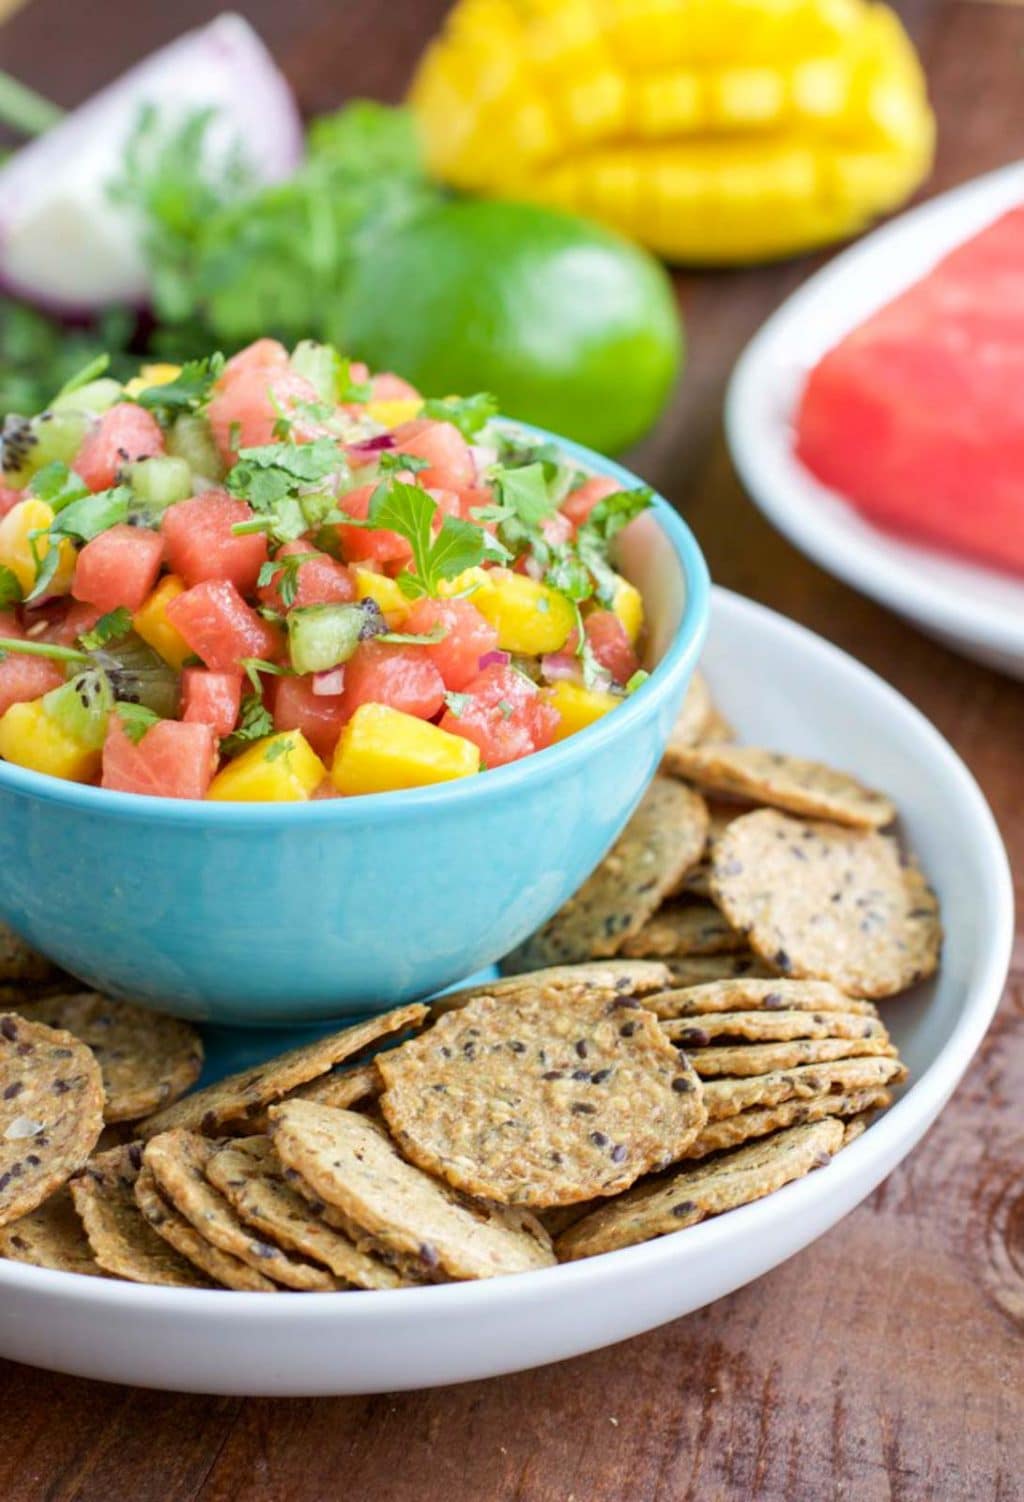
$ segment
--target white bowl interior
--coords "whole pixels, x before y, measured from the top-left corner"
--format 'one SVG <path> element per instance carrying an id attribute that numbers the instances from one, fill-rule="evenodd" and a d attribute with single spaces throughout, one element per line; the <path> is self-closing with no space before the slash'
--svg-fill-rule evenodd
<path id="1" fill-rule="evenodd" d="M 996 1008 L 1007 969 L 1012 935 L 1012 892 L 1006 857 L 989 810 L 969 773 L 936 731 L 897 693 L 829 644 L 758 605 L 716 590 L 704 664 L 720 704 L 747 739 L 829 760 L 886 789 L 900 806 L 904 831 L 940 892 L 948 934 L 939 979 L 885 1010 L 914 1075 L 901 1100 L 828 1166 L 758 1202 L 646 1245 L 529 1275 L 391 1293 L 354 1293 L 300 1297 L 157 1289 L 56 1273 L 0 1261 L 0 1356 L 102 1379 L 195 1391 L 286 1395 L 384 1391 L 469 1380 L 562 1359 L 641 1332 L 700 1307 L 764 1273 L 824 1232 L 868 1194 L 921 1138 L 960 1079 Z"/>

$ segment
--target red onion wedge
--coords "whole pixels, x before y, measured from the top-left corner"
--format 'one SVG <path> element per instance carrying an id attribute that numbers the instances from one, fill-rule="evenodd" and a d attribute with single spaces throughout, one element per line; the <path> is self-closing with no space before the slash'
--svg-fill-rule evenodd
<path id="1" fill-rule="evenodd" d="M 202 107 L 216 110 L 205 143 L 214 160 L 239 142 L 257 184 L 277 182 L 291 175 L 303 157 L 303 131 L 291 90 L 256 33 L 242 17 L 226 13 L 203 28 L 189 32 L 135 66 L 0 166 L 0 286 L 27 301 L 67 315 L 87 315 L 112 304 L 143 305 L 148 301 L 149 280 L 136 219 L 130 210 L 110 201 L 108 186 L 120 173 L 125 144 L 136 127 L 141 107 L 152 103 L 172 125 Z"/>
<path id="2" fill-rule="evenodd" d="M 511 661 L 511 654 L 507 651 L 495 649 L 482 654 L 478 661 L 478 671 L 482 671 L 491 665 L 508 666 Z"/>

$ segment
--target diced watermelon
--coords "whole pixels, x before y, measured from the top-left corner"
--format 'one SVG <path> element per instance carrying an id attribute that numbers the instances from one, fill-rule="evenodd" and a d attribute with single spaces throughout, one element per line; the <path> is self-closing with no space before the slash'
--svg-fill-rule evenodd
<path id="1" fill-rule="evenodd" d="M 496 664 L 486 668 L 467 684 L 457 704 L 449 706 L 440 722 L 441 728 L 470 740 L 480 747 L 482 761 L 491 768 L 519 759 L 552 744 L 559 721 L 558 712 L 543 701 L 536 686 L 513 668 Z"/>
<path id="2" fill-rule="evenodd" d="M 159 533 L 125 524 L 117 524 L 85 544 L 78 556 L 72 583 L 72 592 L 75 598 L 105 613 L 122 606 L 132 611 L 137 610 L 152 591 L 162 567 L 165 542 Z"/>
<path id="3" fill-rule="evenodd" d="M 182 675 L 182 718 L 185 722 L 209 725 L 218 738 L 228 736 L 237 724 L 240 709 L 242 680 L 237 673 L 219 672 L 191 667 L 185 669 Z"/>
<path id="4" fill-rule="evenodd" d="M 445 686 L 438 668 L 425 655 L 422 648 L 386 644 L 370 641 L 360 645 L 345 666 L 345 687 L 343 697 L 343 717 L 346 722 L 362 703 L 377 702 L 425 719 L 433 718 L 443 707 Z"/>
<path id="5" fill-rule="evenodd" d="M 279 563 L 290 557 L 301 557 L 305 560 L 295 568 L 295 597 L 287 606 L 279 593 L 284 569 L 276 573 L 272 582 L 257 591 L 263 604 L 280 611 L 289 608 L 331 603 L 346 603 L 355 598 L 355 586 L 351 575 L 346 567 L 308 543 L 299 540 L 284 545 L 278 551 L 275 561 Z"/>
<path id="6" fill-rule="evenodd" d="M 103 751 L 101 786 L 116 791 L 183 799 L 204 799 L 216 767 L 217 750 L 214 732 L 209 725 L 162 719 L 150 727 L 136 745 L 126 733 L 120 716 L 114 712 L 111 716 Z"/>
<path id="7" fill-rule="evenodd" d="M 215 440 L 225 464 L 233 464 L 240 449 L 265 445 L 275 441 L 275 428 L 283 416 L 292 421 L 292 435 L 296 441 L 306 441 L 328 432 L 323 425 L 302 414 L 301 407 L 321 401 L 316 388 L 289 365 L 269 362 L 257 361 L 237 364 L 223 373 L 215 388 L 207 409 L 207 416 Z M 253 346 L 241 356 L 252 355 Z M 258 341 L 271 345 L 274 341 Z"/>
<path id="8" fill-rule="evenodd" d="M 17 612 L 13 610 L 9 611 L 0 611 L 0 636 L 20 639 L 24 634 Z"/>
<path id="9" fill-rule="evenodd" d="M 120 471 L 129 463 L 162 454 L 164 450 L 163 433 L 155 418 L 144 408 L 127 401 L 112 407 L 101 416 L 84 440 L 72 466 L 93 493 L 116 485 Z"/>
<path id="10" fill-rule="evenodd" d="M 480 671 L 480 657 L 497 648 L 498 632 L 467 599 L 437 599 L 425 597 L 416 601 L 402 627 L 403 633 L 426 635 L 440 625 L 447 634 L 439 641 L 419 649 L 436 665 L 447 689 L 459 691 Z"/>
<path id="11" fill-rule="evenodd" d="M 407 540 L 396 533 L 385 529 L 369 529 L 339 525 L 337 530 L 346 559 L 353 561 L 371 559 L 381 563 L 393 562 L 405 565 L 413 558 L 411 548 Z M 362 520 L 367 518 L 371 498 L 376 488 L 376 483 L 358 487 L 339 498 L 338 508 L 350 516 Z"/>
<path id="12" fill-rule="evenodd" d="M 44 639 L 61 645 L 74 646 L 81 635 L 91 630 L 105 612 L 91 603 L 74 600 L 60 602 L 62 608 L 46 631 Z"/>
<path id="13" fill-rule="evenodd" d="M 1010 212 L 946 257 L 930 274 L 870 318 L 825 355 L 808 377 L 797 415 L 796 454 L 820 481 L 847 497 L 866 516 L 884 528 L 1024 573 L 1024 317 L 1020 300 L 1024 285 L 1024 207 Z"/>
<path id="14" fill-rule="evenodd" d="M 398 450 L 428 460 L 428 467 L 418 472 L 417 479 L 426 487 L 438 487 L 455 490 L 475 484 L 476 470 L 470 447 L 457 428 L 451 423 L 422 418 L 417 418 L 399 425 L 393 432 Z"/>
<path id="15" fill-rule="evenodd" d="M 9 487 L 0 482 L 0 520 L 4 517 L 7 513 L 25 497 L 23 492 Z"/>
<path id="16" fill-rule="evenodd" d="M 571 492 L 562 504 L 561 512 L 577 527 L 587 520 L 591 512 L 600 501 L 622 490 L 622 485 L 610 477 L 604 476 L 593 476 Z"/>
<path id="17" fill-rule="evenodd" d="M 12 652 L 0 662 L 0 716 L 15 703 L 27 702 L 38 698 L 65 682 L 65 675 L 59 666 L 49 659 Z"/>
<path id="18" fill-rule="evenodd" d="M 170 601 L 166 608 L 167 618 L 207 667 L 215 671 L 238 673 L 242 670 L 241 659 L 251 657 L 272 660 L 280 654 L 283 645 L 280 633 L 247 604 L 233 583 L 223 580 L 209 580 L 196 585 Z"/>
<path id="19" fill-rule="evenodd" d="M 270 338 L 260 338 L 238 352 L 227 361 L 218 383 L 218 388 L 224 388 L 231 384 L 237 377 L 255 370 L 269 370 L 289 366 L 289 355 L 285 346 L 277 340 Z"/>
<path id="20" fill-rule="evenodd" d="M 401 377 L 391 372 L 382 372 L 373 376 L 370 380 L 372 399 L 377 401 L 421 400 L 421 395 L 417 389 Z M 350 376 L 355 382 L 355 365 L 350 366 Z M 359 380 L 365 380 L 367 376 L 363 375 Z"/>
<path id="21" fill-rule="evenodd" d="M 593 654 L 599 664 L 607 670 L 617 684 L 625 685 L 639 669 L 640 664 L 623 624 L 614 612 L 607 610 L 595 610 L 586 617 L 584 629 Z"/>
<path id="22" fill-rule="evenodd" d="M 313 675 L 275 679 L 273 690 L 273 716 L 275 729 L 279 731 L 300 730 L 319 756 L 327 762 L 331 757 L 346 719 L 344 694 L 318 695 L 313 692 Z"/>
<path id="23" fill-rule="evenodd" d="M 191 585 L 210 579 L 229 580 L 245 595 L 254 591 L 260 568 L 269 558 L 266 537 L 261 533 L 235 535 L 232 527 L 253 520 L 254 512 L 246 503 L 220 490 L 209 490 L 198 496 L 173 504 L 163 513 L 162 526 L 169 568 Z"/>

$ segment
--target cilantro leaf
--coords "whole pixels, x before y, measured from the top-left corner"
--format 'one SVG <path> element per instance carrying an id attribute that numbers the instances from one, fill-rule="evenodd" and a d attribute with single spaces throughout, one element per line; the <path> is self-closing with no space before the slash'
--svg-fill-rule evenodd
<path id="1" fill-rule="evenodd" d="M 445 639 L 448 634 L 448 628 L 438 622 L 429 632 L 417 634 L 386 631 L 374 634 L 374 640 L 390 644 L 428 645 L 435 644 Z"/>
<path id="2" fill-rule="evenodd" d="M 467 441 L 472 441 L 498 413 L 498 401 L 491 393 L 481 392 L 465 397 L 431 398 L 424 403 L 423 416 L 453 424 Z"/>
<path id="3" fill-rule="evenodd" d="M 225 481 L 228 491 L 247 501 L 258 515 L 253 520 L 238 524 L 232 529 L 236 536 L 263 530 L 280 543 L 296 540 L 306 532 L 322 524 L 335 513 L 334 493 L 322 485 L 330 477 L 347 478 L 348 466 L 337 443 L 332 438 L 321 438 L 310 443 L 296 444 L 284 442 L 243 449 Z"/>
<path id="4" fill-rule="evenodd" d="M 239 659 L 239 663 L 249 680 L 255 693 L 262 695 L 262 685 L 259 675 L 265 673 L 271 676 L 287 677 L 296 675 L 291 667 L 277 664 L 255 657 L 245 657 Z"/>
<path id="5" fill-rule="evenodd" d="M 266 737 L 273 733 L 274 726 L 272 717 L 263 703 L 261 693 L 254 691 L 242 699 L 238 724 L 232 733 L 220 741 L 220 752 L 227 757 L 234 756 L 252 742 Z"/>
<path id="6" fill-rule="evenodd" d="M 206 358 L 188 361 L 171 381 L 144 389 L 133 399 L 137 404 L 155 413 L 165 422 L 183 412 L 194 412 L 206 403 L 212 386 L 223 370 L 225 362 L 223 354 L 218 352 Z"/>
<path id="7" fill-rule="evenodd" d="M 288 757 L 295 749 L 295 741 L 289 738 L 274 741 L 264 752 L 263 760 L 271 764 L 282 757 Z"/>
<path id="8" fill-rule="evenodd" d="M 461 718 L 472 703 L 472 695 L 450 691 L 444 695 L 446 707 L 456 719 Z"/>
<path id="9" fill-rule="evenodd" d="M 78 639 L 84 649 L 91 651 L 101 648 L 123 637 L 132 627 L 132 613 L 125 607 L 118 607 L 101 616 L 90 630 L 80 635 Z"/>
<path id="10" fill-rule="evenodd" d="M 54 661 L 87 664 L 89 660 L 88 653 L 56 644 L 26 639 L 0 637 L 0 660 L 4 660 L 10 653 L 46 658 Z"/>
<path id="11" fill-rule="evenodd" d="M 650 678 L 650 673 L 643 669 L 639 669 L 633 673 L 626 683 L 625 688 L 627 694 L 632 694 L 646 682 Z"/>
<path id="12" fill-rule="evenodd" d="M 406 471 L 414 474 L 430 466 L 430 461 L 418 455 L 407 454 L 394 450 L 381 451 L 378 458 L 378 474 L 382 477 L 393 475 L 401 471 Z"/>
<path id="13" fill-rule="evenodd" d="M 125 733 L 131 742 L 136 745 L 142 740 L 146 733 L 161 717 L 152 710 L 141 704 L 125 702 L 118 702 L 114 708 L 122 722 Z"/>
<path id="14" fill-rule="evenodd" d="M 558 506 L 550 496 L 543 466 L 539 463 L 533 463 L 522 467 L 498 470 L 494 476 L 494 482 L 504 506 L 512 511 L 527 529 L 538 527 L 543 520 L 554 515 Z"/>
<path id="15" fill-rule="evenodd" d="M 581 529 L 600 538 L 606 545 L 627 525 L 643 512 L 653 505 L 653 493 L 649 487 L 640 487 L 633 490 L 618 491 L 602 499 L 589 514 Z"/>
<path id="16" fill-rule="evenodd" d="M 116 486 L 110 489 L 86 495 L 62 508 L 46 530 L 51 537 L 71 537 L 83 542 L 88 542 L 111 527 L 127 520 L 132 493 L 128 486 Z"/>
<path id="17" fill-rule="evenodd" d="M 5 565 L 0 565 L 0 609 L 19 604 L 22 600 L 22 591 L 19 579 L 12 569 Z"/>
<path id="18" fill-rule="evenodd" d="M 299 579 L 299 570 L 304 563 L 315 560 L 321 555 L 316 552 L 306 552 L 277 558 L 262 565 L 257 580 L 257 588 L 269 587 L 275 584 L 282 603 L 287 610 L 294 604 L 297 596 Z"/>
<path id="19" fill-rule="evenodd" d="M 362 403 L 371 400 L 373 390 L 371 381 L 355 382 L 351 374 L 352 361 L 346 357 L 339 357 L 335 378 L 335 393 L 337 401 L 343 403 Z"/>
<path id="20" fill-rule="evenodd" d="M 393 531 L 407 540 L 412 550 L 415 573 L 405 571 L 396 580 L 408 598 L 436 594 L 439 583 L 481 563 L 486 555 L 486 533 L 472 522 L 446 515 L 436 538 L 433 534 L 433 524 L 438 505 L 426 491 L 417 486 L 395 480 L 391 485 L 380 484 L 371 497 L 366 521 L 352 524 Z"/>
<path id="21" fill-rule="evenodd" d="M 53 461 L 37 471 L 30 481 L 30 491 L 37 497 L 45 501 L 57 513 L 72 502 L 87 497 L 90 493 L 89 489 L 76 473 L 61 461 Z"/>

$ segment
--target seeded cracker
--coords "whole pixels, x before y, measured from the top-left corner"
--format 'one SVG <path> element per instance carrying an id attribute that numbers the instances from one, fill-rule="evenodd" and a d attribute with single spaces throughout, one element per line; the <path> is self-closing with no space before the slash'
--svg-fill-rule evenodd
<path id="1" fill-rule="evenodd" d="M 767 1042 L 782 1042 L 800 1039 L 878 1039 L 888 1043 L 889 1035 L 880 1018 L 835 1011 L 809 1012 L 803 1009 L 742 1012 L 719 1012 L 669 1020 L 661 1023 L 666 1035 L 678 1046 L 697 1049 L 732 1041 Z"/>
<path id="2" fill-rule="evenodd" d="M 700 739 L 715 712 L 714 706 L 707 680 L 699 669 L 693 672 L 679 712 L 670 734 L 668 746 L 684 748 L 695 745 Z"/>
<path id="3" fill-rule="evenodd" d="M 266 1107 L 310 1081 L 328 1073 L 334 1066 L 388 1035 L 420 1025 L 427 1014 L 427 1007 L 414 1003 L 373 1018 L 279 1056 L 256 1067 L 233 1075 L 189 1096 L 142 1123 L 139 1130 L 146 1138 L 171 1129 L 182 1128 L 211 1136 L 261 1119 Z"/>
<path id="4" fill-rule="evenodd" d="M 324 1265 L 347 1284 L 367 1289 L 384 1289 L 402 1287 L 404 1280 L 381 1260 L 359 1251 L 350 1239 L 329 1224 L 288 1184 L 283 1167 L 267 1137 L 251 1137 L 218 1146 L 207 1164 L 207 1174 L 212 1184 L 229 1200 L 239 1217 L 254 1229 L 281 1246 Z"/>
<path id="5" fill-rule="evenodd" d="M 865 1056 L 896 1057 L 896 1050 L 886 1037 L 802 1039 L 759 1044 L 745 1043 L 686 1050 L 690 1062 L 702 1080 L 715 1077 L 761 1075 L 780 1070 L 789 1070 L 805 1064 L 814 1064 Z"/>
<path id="6" fill-rule="evenodd" d="M 679 959 L 673 959 L 665 961 L 674 987 L 685 987 L 725 979 L 774 977 L 777 973 L 769 968 L 756 956 L 748 950 L 742 952 L 704 956 L 691 956 Z"/>
<path id="7" fill-rule="evenodd" d="M 145 1284 L 181 1287 L 211 1286 L 203 1274 L 151 1227 L 136 1204 L 135 1185 L 142 1167 L 142 1145 L 134 1142 L 94 1156 L 79 1175 L 71 1181 L 70 1191 L 98 1266 L 116 1277 Z"/>
<path id="8" fill-rule="evenodd" d="M 699 1159 L 715 1152 L 730 1149 L 748 1141 L 766 1136 L 775 1131 L 806 1122 L 815 1122 L 828 1117 L 854 1117 L 863 1112 L 891 1104 L 891 1096 L 884 1088 L 846 1094 L 831 1092 L 806 1100 L 791 1099 L 773 1107 L 755 1108 L 707 1125 L 687 1152 L 687 1159 Z"/>
<path id="9" fill-rule="evenodd" d="M 194 1133 L 176 1129 L 151 1139 L 145 1148 L 144 1163 L 152 1171 L 161 1194 L 208 1242 L 282 1285 L 304 1291 L 329 1291 L 340 1286 L 326 1269 L 290 1254 L 274 1243 L 258 1235 L 238 1218 L 227 1199 L 209 1182 L 205 1170 L 217 1146 Z"/>
<path id="10" fill-rule="evenodd" d="M 619 996 L 643 996 L 663 989 L 671 978 L 668 969 L 657 961 L 609 959 L 585 963 L 559 966 L 485 982 L 443 995 L 430 1004 L 434 1016 L 459 1008 L 479 997 L 488 996 L 504 1001 L 517 999 L 523 996 L 540 996 L 554 1007 L 588 995 L 599 995 L 611 1000 Z"/>
<path id="11" fill-rule="evenodd" d="M 643 1005 L 661 1019 L 689 1017 L 707 1013 L 765 1010 L 839 1011 L 877 1017 L 879 1012 L 873 1003 L 853 998 L 827 982 L 741 978 L 712 982 L 671 990 L 645 998 Z"/>
<path id="12" fill-rule="evenodd" d="M 888 798 L 868 788 L 849 775 L 819 763 L 758 748 L 720 745 L 668 749 L 665 761 L 666 769 L 695 783 L 706 792 L 739 797 L 810 818 L 825 819 L 856 828 L 873 829 L 884 827 L 896 818 L 896 809 Z"/>
<path id="13" fill-rule="evenodd" d="M 382 1089 L 382 1081 L 373 1060 L 365 1064 L 347 1067 L 342 1065 L 288 1092 L 286 1099 L 304 1099 L 341 1109 L 348 1109 L 375 1099 Z M 268 1126 L 267 1110 L 263 1110 L 248 1119 L 244 1126 L 244 1133 L 265 1138 Z"/>
<path id="14" fill-rule="evenodd" d="M 900 1084 L 907 1078 L 907 1071 L 899 1060 L 891 1056 L 849 1058 L 827 1063 L 801 1065 L 791 1069 L 737 1078 L 727 1077 L 704 1080 L 702 1086 L 709 1124 L 757 1107 L 771 1107 L 793 1098 L 808 1099 L 833 1091 L 846 1094 Z"/>
<path id="15" fill-rule="evenodd" d="M 279 1157 L 324 1202 L 337 1207 L 366 1232 L 394 1252 L 440 1266 L 454 1279 L 473 1279 L 527 1271 L 551 1265 L 555 1261 L 546 1231 L 528 1212 L 475 1203 L 404 1161 L 380 1128 L 356 1113 L 331 1109 L 296 1100 L 271 1109 L 272 1140 Z"/>
<path id="16" fill-rule="evenodd" d="M 843 1142 L 844 1130 L 841 1122 L 831 1117 L 821 1122 L 794 1127 L 739 1149 L 693 1169 L 683 1169 L 661 1179 L 641 1185 L 580 1221 L 560 1237 L 556 1248 L 560 1261 L 573 1260 L 648 1241 L 763 1197 L 827 1162 Z"/>
<path id="17" fill-rule="evenodd" d="M 39 1207 L 0 1232 L 0 1257 L 54 1270 L 97 1276 L 102 1275 L 73 1204 L 67 1187 L 62 1187 Z"/>
<path id="18" fill-rule="evenodd" d="M 134 1186 L 136 1202 L 147 1223 L 178 1252 L 216 1283 L 239 1291 L 272 1292 L 279 1291 L 277 1285 L 234 1256 L 224 1252 L 206 1240 L 194 1228 L 161 1194 L 151 1170 L 144 1163 Z"/>
<path id="19" fill-rule="evenodd" d="M 709 826 L 706 805 L 697 794 L 668 778 L 656 777 L 620 838 L 577 893 L 554 916 L 502 962 L 505 972 L 519 972 L 614 955 L 649 919 L 686 872 L 702 858 Z"/>
<path id="20" fill-rule="evenodd" d="M 5 924 L 0 924 L 0 982 L 39 982 L 48 980 L 54 974 L 54 968 L 49 960 L 34 950 Z"/>
<path id="21" fill-rule="evenodd" d="M 441 1018 L 430 1030 L 377 1060 L 386 1087 L 380 1103 L 386 1121 L 407 1158 L 466 1192 L 499 1202 L 544 1207 L 620 1192 L 644 1173 L 680 1158 L 704 1121 L 699 1086 L 686 1060 L 669 1044 L 654 1018 L 633 999 L 586 995 L 553 1008 L 545 996 L 525 993 L 505 999 L 484 996 Z"/>
<path id="22" fill-rule="evenodd" d="M 674 959 L 697 955 L 702 956 L 747 950 L 746 939 L 734 930 L 719 910 L 710 903 L 666 903 L 623 946 L 623 953 L 628 955 Z"/>
<path id="23" fill-rule="evenodd" d="M 916 863 L 903 856 L 895 840 L 880 834 L 850 830 L 833 823 L 808 823 L 767 809 L 736 820 L 714 848 L 712 885 L 715 899 L 735 928 L 745 931 L 754 950 L 785 975 L 826 979 L 849 993 L 876 999 L 897 993 L 935 972 L 942 940 L 937 901 Z"/>
<path id="24" fill-rule="evenodd" d="M 17 1006 L 18 1013 L 27 1019 L 64 1029 L 92 1049 L 101 1069 L 106 1100 L 104 1115 L 106 1122 L 135 1120 L 182 1096 L 196 1082 L 203 1063 L 202 1045 L 195 1030 L 186 1022 L 92 992 L 56 994 Z"/>
<path id="25" fill-rule="evenodd" d="M 35 1209 L 86 1161 L 102 1130 L 103 1090 L 99 1067 L 90 1051 L 69 1034 L 4 1013 L 0 1018 L 0 1227 L 8 1224 Z"/>

